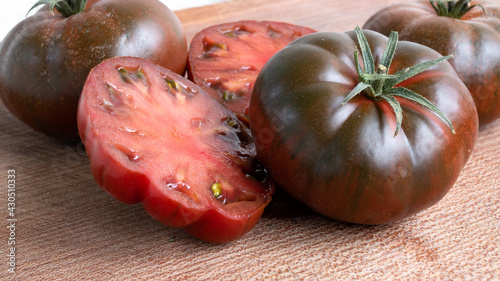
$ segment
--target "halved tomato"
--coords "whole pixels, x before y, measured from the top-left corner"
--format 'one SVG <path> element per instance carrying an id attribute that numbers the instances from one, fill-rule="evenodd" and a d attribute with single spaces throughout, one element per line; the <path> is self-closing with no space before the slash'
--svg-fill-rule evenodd
<path id="1" fill-rule="evenodd" d="M 114 197 L 123 202 L 131 204 L 141 202 L 148 213 L 160 222 L 173 227 L 183 227 L 191 234 L 205 241 L 216 243 L 228 242 L 238 238 L 252 229 L 270 200 L 273 187 L 267 180 L 265 170 L 255 161 L 256 151 L 246 121 L 224 107 L 190 81 L 162 67 L 139 58 L 119 57 L 104 61 L 92 70 L 88 77 L 80 100 L 78 112 L 78 128 L 90 159 L 92 172 L 98 184 Z"/>
<path id="2" fill-rule="evenodd" d="M 188 57 L 188 77 L 197 84 L 214 98 L 237 114 L 247 115 L 250 97 L 255 80 L 259 72 L 267 61 L 277 52 L 294 40 L 304 35 L 316 32 L 312 29 L 283 22 L 261 21 L 241 21 L 226 23 L 209 27 L 196 34 L 191 41 Z"/>

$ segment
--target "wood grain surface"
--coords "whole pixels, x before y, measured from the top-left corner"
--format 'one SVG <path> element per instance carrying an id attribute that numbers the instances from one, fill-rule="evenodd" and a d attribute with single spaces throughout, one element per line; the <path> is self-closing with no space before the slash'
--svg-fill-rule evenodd
<path id="1" fill-rule="evenodd" d="M 500 199 L 500 120 L 481 129 L 477 146 L 456 184 L 443 200 L 426 211 L 400 222 L 378 226 L 351 225 L 331 220 L 316 214 L 279 191 L 255 228 L 240 240 L 224 245 L 211 245 L 193 238 L 181 229 L 168 228 L 148 216 L 140 205 L 126 205 L 112 198 L 95 183 L 83 145 L 58 142 L 32 131 L 16 119 L 0 103 L 0 207 L 3 215 L 0 224 L 0 280 L 161 280 L 462 280 L 500 280 Z M 255 0 L 251 1 L 232 1 L 206 7 L 177 11 L 190 40 L 195 33 L 212 24 L 247 19 L 286 21 L 324 31 L 346 31 L 364 23 L 372 13 L 386 5 L 400 1 L 330 0 Z M 15 275 L 7 272 L 10 249 L 8 242 L 12 231 L 8 228 L 7 181 L 9 169 L 16 172 Z"/>

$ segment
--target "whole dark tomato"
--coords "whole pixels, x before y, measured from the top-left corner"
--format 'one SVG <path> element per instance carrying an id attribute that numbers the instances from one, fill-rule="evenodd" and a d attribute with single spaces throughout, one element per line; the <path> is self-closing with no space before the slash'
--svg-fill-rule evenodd
<path id="1" fill-rule="evenodd" d="M 181 24 L 176 15 L 158 0 L 146 0 L 142 1 L 128 0 L 82 0 L 76 1 L 63 0 L 55 1 L 58 9 L 53 11 L 47 5 L 15 26 L 4 39 L 0 51 L 0 95 L 5 105 L 13 115 L 37 131 L 60 139 L 78 140 L 76 115 L 78 101 L 86 78 L 90 70 L 104 59 L 116 56 L 132 56 L 144 58 L 170 69 L 178 73 L 184 73 L 187 59 L 187 43 Z M 54 1 L 40 1 L 38 4 L 50 2 L 52 6 Z"/>
<path id="2" fill-rule="evenodd" d="M 212 26 L 206 28 L 196 34 L 190 44 L 188 59 L 189 63 L 188 72 L 189 78 L 222 104 L 236 113 L 248 116 L 248 108 L 253 85 L 260 70 L 270 57 L 289 43 L 302 36 L 316 31 L 312 29 L 283 22 L 263 21 L 256 21 L 248 20 L 246 21 L 230 22 Z"/>
<path id="3" fill-rule="evenodd" d="M 364 28 L 373 30 L 388 35 L 392 30 L 400 33 L 400 39 L 419 43 L 431 47 L 443 55 L 453 54 L 454 58 L 450 62 L 473 96 L 479 116 L 480 125 L 484 125 L 500 118 L 500 49 L 500 6 L 483 1 L 457 0 L 449 1 L 435 1 L 424 0 L 420 1 L 406 2 L 384 8 L 376 13 L 365 23 Z"/>
<path id="4" fill-rule="evenodd" d="M 297 39 L 271 58 L 263 68 L 254 85 L 250 106 L 250 123 L 259 158 L 277 184 L 314 210 L 330 218 L 354 223 L 377 224 L 392 222 L 409 216 L 425 209 L 439 201 L 454 184 L 470 155 L 477 137 L 478 119 L 472 97 L 450 64 L 434 50 L 413 42 L 399 42 L 396 50 L 397 33 L 392 33 L 390 39 L 373 31 L 362 31 L 358 28 L 356 32 L 338 33 L 320 32 Z M 358 53 L 364 59 L 358 62 Z"/>
<path id="5" fill-rule="evenodd" d="M 97 183 L 116 199 L 129 204 L 141 203 L 151 216 L 168 226 L 184 228 L 194 236 L 211 243 L 224 243 L 237 239 L 252 229 L 270 201 L 273 187 L 267 180 L 267 174 L 260 164 L 255 161 L 256 151 L 246 119 L 242 119 L 219 103 L 190 81 L 164 68 L 143 59 L 130 57 L 116 57 L 104 61 L 90 72 L 82 93 L 78 111 L 78 125 L 80 134 L 90 160 L 92 172 Z"/>

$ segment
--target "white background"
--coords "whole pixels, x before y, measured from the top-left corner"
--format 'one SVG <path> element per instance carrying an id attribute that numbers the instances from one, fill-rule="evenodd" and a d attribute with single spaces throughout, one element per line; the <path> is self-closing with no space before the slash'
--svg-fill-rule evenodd
<path id="1" fill-rule="evenodd" d="M 36 0 L 21 0 L 9 1 L 9 4 L 6 4 L 7 0 L 1 0 L 2 4 L 0 6 L 0 41 L 2 41 L 6 34 L 19 22 L 26 18 L 26 14 L 31 7 L 38 1 Z M 162 2 L 168 7 L 172 10 L 178 10 L 193 7 L 207 5 L 219 2 L 227 1 L 229 0 L 159 0 Z M 31 15 L 35 12 L 33 11 L 29 14 Z M 140 1 L 142 0 L 135 0 Z"/>

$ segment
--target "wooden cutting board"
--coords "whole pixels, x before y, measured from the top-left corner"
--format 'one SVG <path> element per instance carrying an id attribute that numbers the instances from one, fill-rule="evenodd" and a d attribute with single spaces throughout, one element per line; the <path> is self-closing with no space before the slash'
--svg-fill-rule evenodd
<path id="1" fill-rule="evenodd" d="M 193 238 L 182 230 L 166 227 L 148 216 L 140 205 L 126 205 L 115 200 L 99 188 L 93 179 L 83 145 L 57 142 L 32 131 L 17 120 L 0 103 L 0 206 L 3 216 L 0 226 L 0 281 L 9 278 L 20 280 L 140 280 L 144 279 L 179 280 L 326 280 L 449 279 L 498 280 L 500 269 L 500 120 L 482 129 L 475 150 L 456 184 L 444 199 L 430 209 L 403 221 L 383 226 L 364 226 L 347 224 L 327 219 L 312 212 L 283 193 L 278 193 L 255 228 L 240 240 L 224 245 L 211 245 Z M 284 0 L 240 0 L 176 12 L 185 28 L 189 40 L 204 27 L 224 22 L 248 19 L 284 21 L 313 28 L 319 31 L 346 31 L 364 23 L 372 13 L 386 5 L 400 1 Z M 9 170 L 15 170 L 15 230 L 9 229 L 7 186 Z M 16 275 L 7 272 L 11 251 L 7 241 L 14 234 Z"/>

